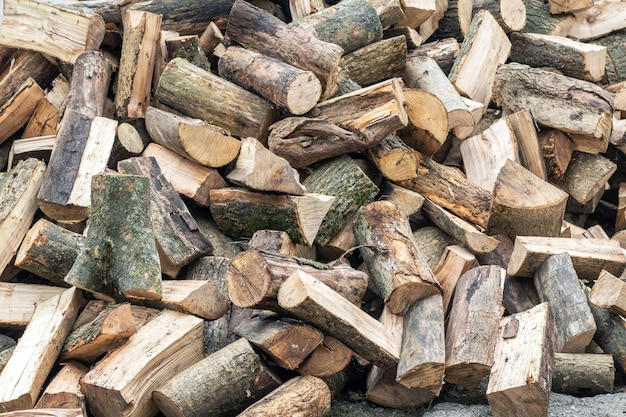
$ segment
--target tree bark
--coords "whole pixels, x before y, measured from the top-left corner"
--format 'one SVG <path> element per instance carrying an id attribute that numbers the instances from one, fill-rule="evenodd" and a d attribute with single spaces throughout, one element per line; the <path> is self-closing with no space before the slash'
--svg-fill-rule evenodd
<path id="1" fill-rule="evenodd" d="M 591 396 L 601 394 L 612 393 L 614 388 L 615 372 L 615 368 L 613 358 L 610 354 L 593 354 L 583 353 L 579 354 L 563 353 L 555 353 L 554 358 L 554 369 L 551 388 L 553 392 L 576 396 Z"/>

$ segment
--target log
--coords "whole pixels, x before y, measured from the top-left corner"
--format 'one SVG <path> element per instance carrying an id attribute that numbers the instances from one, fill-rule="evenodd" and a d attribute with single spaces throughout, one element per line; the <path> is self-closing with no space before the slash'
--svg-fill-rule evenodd
<path id="1" fill-rule="evenodd" d="M 444 315 L 447 316 L 458 280 L 461 276 L 471 269 L 478 266 L 478 262 L 473 254 L 463 247 L 458 245 L 450 245 L 445 248 L 444 252 L 436 266 L 432 269 L 435 275 L 442 288 L 443 304 Z"/>
<path id="2" fill-rule="evenodd" d="M 547 129 L 539 132 L 538 137 L 539 143 L 544 160 L 548 177 L 552 181 L 562 179 L 570 161 L 573 153 L 573 144 L 566 134 L 557 129 Z"/>
<path id="3" fill-rule="evenodd" d="M 590 7 L 578 10 L 574 12 L 575 19 L 566 36 L 582 41 L 587 41 L 595 39 L 626 28 L 623 20 L 621 17 L 626 9 L 622 4 L 603 1 Z"/>
<path id="4" fill-rule="evenodd" d="M 149 217 L 153 228 L 162 272 L 172 277 L 176 277 L 182 268 L 199 257 L 211 254 L 213 249 L 209 240 L 203 235 L 179 194 L 163 175 L 155 158 L 135 157 L 118 162 L 118 171 L 123 174 L 147 177 L 150 181 Z"/>
<path id="5" fill-rule="evenodd" d="M 330 336 L 324 336 L 322 343 L 317 346 L 300 364 L 295 370 L 301 375 L 309 375 L 321 378 L 327 377 L 331 377 L 343 371 L 348 367 L 353 356 L 352 350 L 335 338 Z"/>
<path id="6" fill-rule="evenodd" d="M 599 154 L 591 154 L 583 152 L 574 152 L 574 153 L 561 181 L 554 181 L 555 184 L 569 194 L 569 198 L 580 205 L 584 205 L 592 201 L 597 194 L 603 192 L 610 177 L 614 174 L 617 169 L 617 164 L 605 157 Z"/>
<path id="7" fill-rule="evenodd" d="M 521 0 L 472 0 L 473 12 L 483 9 L 487 10 L 491 13 L 505 33 L 519 32 L 526 26 L 526 9 L 525 2 Z"/>
<path id="8" fill-rule="evenodd" d="M 144 119 L 136 119 L 133 123 L 125 122 L 118 124 L 116 131 L 116 138 L 111 152 L 111 156 L 108 162 L 109 168 L 114 168 L 119 161 L 140 155 L 151 141 L 146 129 Z"/>
<path id="9" fill-rule="evenodd" d="M 552 392 L 576 396 L 591 396 L 601 394 L 612 393 L 614 388 L 615 372 L 615 368 L 612 355 L 606 354 L 596 354 L 582 353 L 578 354 L 566 353 L 555 353 L 554 358 L 554 368 L 552 380 Z"/>
<path id="10" fill-rule="evenodd" d="M 525 277 L 532 277 L 543 262 L 551 256 L 563 252 L 568 252 L 579 278 L 592 281 L 596 280 L 599 274 L 603 269 L 616 276 L 620 276 L 626 264 L 626 257 L 617 241 L 602 239 L 578 239 L 554 237 L 524 236 L 518 236 L 515 240 L 515 244 L 507 270 L 510 275 Z"/>
<path id="11" fill-rule="evenodd" d="M 447 234 L 437 227 L 429 225 L 417 228 L 413 233 L 413 238 L 418 247 L 420 254 L 426 261 L 433 271 L 443 257 L 447 247 L 453 245 L 460 246 L 458 241 Z"/>
<path id="12" fill-rule="evenodd" d="M 574 150 L 592 153 L 604 152 L 607 148 L 612 125 L 613 94 L 608 92 L 589 82 L 560 75 L 542 69 L 532 68 L 518 63 L 509 63 L 498 67 L 494 84 L 494 100 L 500 106 L 514 112 L 526 109 L 530 111 L 538 124 L 558 129 L 570 134 L 574 144 Z M 575 100 L 567 98 L 576 96 Z M 524 94 L 514 93 L 520 91 Z"/>
<path id="13" fill-rule="evenodd" d="M 0 375 L 0 413 L 8 412 L 33 407 L 62 347 L 62 342 L 70 331 L 71 323 L 75 320 L 83 300 L 80 290 L 71 288 L 38 304 L 32 318 Z"/>
<path id="14" fill-rule="evenodd" d="M 402 213 L 407 216 L 410 220 L 418 215 L 422 207 L 425 200 L 420 194 L 400 186 L 392 182 L 387 181 L 382 183 L 380 189 L 382 198 L 395 204 Z"/>
<path id="15" fill-rule="evenodd" d="M 234 304 L 242 308 L 253 308 L 276 309 L 279 287 L 296 271 L 304 272 L 314 277 L 332 288 L 355 305 L 360 305 L 368 284 L 368 278 L 367 274 L 346 265 L 331 266 L 302 258 L 273 254 L 252 249 L 240 253 L 231 259 L 226 277 L 229 297 Z"/>
<path id="16" fill-rule="evenodd" d="M 21 135 L 22 139 L 50 135 L 56 135 L 58 126 L 58 123 L 62 113 L 61 109 L 51 102 L 47 97 L 42 97 L 36 107 L 36 108 L 25 127 Z"/>
<path id="17" fill-rule="evenodd" d="M 528 415 L 539 416 L 547 416 L 549 399 L 553 370 L 553 322 L 547 302 L 542 303 L 528 311 L 519 313 L 503 318 L 500 323 L 499 333 L 494 354 L 494 362 L 487 389 L 487 398 L 494 417 L 509 416 L 517 415 L 515 410 L 523 409 Z"/>
<path id="18" fill-rule="evenodd" d="M 316 259 L 316 247 L 301 245 L 293 243 L 286 232 L 263 229 L 256 231 L 248 242 L 248 249 L 256 249 L 261 251 L 274 253 L 282 255 L 307 258 L 312 260 Z"/>
<path id="19" fill-rule="evenodd" d="M 431 17 L 436 12 L 436 4 L 435 0 L 402 0 L 401 3 L 406 18 L 398 22 L 398 26 L 403 26 L 411 28 L 417 28 Z"/>
<path id="20" fill-rule="evenodd" d="M 534 280 L 541 302 L 548 302 L 555 322 L 555 351 L 566 353 L 582 353 L 587 345 L 591 342 L 596 330 L 596 324 L 589 308 L 587 299 L 583 291 L 569 254 L 565 252 L 550 256 L 535 273 Z"/>
<path id="21" fill-rule="evenodd" d="M 206 27 L 200 36 L 199 39 L 200 46 L 206 55 L 208 55 L 214 50 L 217 45 L 221 44 L 224 40 L 224 36 L 222 32 L 215 22 L 211 21 Z"/>
<path id="22" fill-rule="evenodd" d="M 46 387 L 36 404 L 34 409 L 58 408 L 61 409 L 77 409 L 81 410 L 83 416 L 87 416 L 86 405 L 84 396 L 80 390 L 79 380 L 89 371 L 87 367 L 79 362 L 75 361 L 68 361 L 54 377 Z"/>
<path id="23" fill-rule="evenodd" d="M 226 178 L 237 185 L 245 187 L 252 190 L 274 192 L 295 195 L 304 195 L 306 190 L 300 182 L 300 175 L 295 169 L 291 167 L 288 161 L 281 157 L 276 155 L 265 147 L 257 140 L 253 138 L 243 138 L 241 141 L 241 148 L 234 169 L 227 174 Z"/>
<path id="24" fill-rule="evenodd" d="M 221 175 L 216 169 L 208 168 L 188 160 L 169 150 L 155 143 L 150 143 L 141 155 L 145 157 L 154 157 L 159 165 L 164 176 L 180 194 L 188 198 L 197 204 L 202 207 L 209 207 L 210 202 L 209 197 L 210 190 L 224 188 L 228 185 Z"/>
<path id="25" fill-rule="evenodd" d="M 275 314 L 269 314 L 265 315 L 261 313 L 235 326 L 233 332 L 237 335 L 244 338 L 267 354 L 278 366 L 291 370 L 297 368 L 311 352 L 323 342 L 324 336 L 319 330 L 303 323 L 281 318 Z"/>
<path id="26" fill-rule="evenodd" d="M 430 394 L 434 397 L 438 396 L 443 385 L 445 358 L 444 315 L 442 298 L 440 294 L 435 294 L 416 301 L 408 310 L 404 316 L 401 349 L 395 381 L 409 388 L 418 388 Z"/>
<path id="27" fill-rule="evenodd" d="M 368 0 L 374 7 L 381 22 L 383 28 L 391 26 L 397 23 L 405 17 L 405 15 L 403 11 L 399 0 Z"/>
<path id="28" fill-rule="evenodd" d="M 365 46 L 354 51 L 346 54 L 341 58 L 340 67 L 347 72 L 350 78 L 359 85 L 366 86 L 372 85 L 393 77 L 401 76 L 404 69 L 407 51 L 407 45 L 404 36 L 398 36 L 393 38 L 383 39 Z"/>
<path id="29" fill-rule="evenodd" d="M 434 37 L 437 39 L 454 38 L 459 42 L 463 42 L 471 24 L 472 18 L 473 5 L 471 0 L 453 0 L 447 2 L 446 7 L 442 7 L 442 15 L 434 26 Z"/>
<path id="30" fill-rule="evenodd" d="M 401 212 L 395 204 L 387 201 L 376 201 L 361 207 L 356 213 L 353 226 L 355 236 L 361 255 L 367 266 L 373 287 L 389 308 L 391 313 L 403 315 L 417 300 L 436 294 L 441 294 L 441 288 L 432 271 L 421 257 L 413 240 L 408 217 Z"/>
<path id="31" fill-rule="evenodd" d="M 320 82 L 312 72 L 302 70 L 279 60 L 241 47 L 230 46 L 220 58 L 218 65 L 219 75 L 224 78 L 248 90 L 255 92 L 272 103 L 294 115 L 301 115 L 312 109 L 317 103 L 321 97 L 322 89 Z"/>
<path id="32" fill-rule="evenodd" d="M 448 319 L 445 337 L 445 381 L 454 384 L 460 389 L 469 390 L 477 388 L 483 379 L 488 376 L 494 364 L 494 353 L 496 342 L 498 338 L 498 328 L 501 316 L 502 290 L 502 285 L 504 281 L 505 270 L 498 266 L 490 265 L 473 268 L 463 274 L 457 282 L 454 298 Z"/>
<path id="33" fill-rule="evenodd" d="M 407 106 L 408 125 L 398 133 L 407 145 L 425 155 L 431 157 L 437 153 L 445 144 L 448 134 L 448 128 L 449 124 L 447 110 L 443 102 L 435 95 L 429 92 L 415 89 L 405 89 L 404 94 Z"/>
<path id="34" fill-rule="evenodd" d="M 453 128 L 452 132 L 455 137 L 461 140 L 465 139 L 471 136 L 475 133 L 480 133 L 475 131 L 487 109 L 483 104 L 473 100 L 463 97 L 462 97 L 473 119 L 473 125 L 466 127 L 457 127 Z"/>
<path id="35" fill-rule="evenodd" d="M 168 62 L 163 70 L 154 94 L 156 99 L 160 102 L 187 116 L 207 121 L 229 131 L 232 135 L 240 137 L 252 136 L 265 143 L 267 137 L 269 125 L 275 120 L 276 112 L 272 105 L 264 99 L 218 76 L 204 70 L 194 65 L 182 58 L 176 58 Z"/>
<path id="36" fill-rule="evenodd" d="M 323 246 L 329 243 L 332 239 L 356 213 L 360 207 L 372 201 L 380 190 L 359 167 L 353 159 L 344 155 L 330 160 L 321 165 L 309 176 L 302 182 L 309 193 L 317 193 L 334 197 L 332 204 L 321 223 L 320 227 L 315 239 L 316 244 Z"/>
<path id="37" fill-rule="evenodd" d="M 615 231 L 619 232 L 626 229 L 626 183 L 620 183 L 618 190 L 618 195 L 617 212 L 615 218 Z"/>
<path id="38" fill-rule="evenodd" d="M 423 43 L 423 40 L 416 29 L 409 27 L 405 26 L 401 26 L 396 28 L 388 28 L 384 30 L 383 35 L 384 38 L 392 38 L 398 36 L 404 36 L 407 46 L 407 56 L 409 51 L 418 47 Z"/>
<path id="39" fill-rule="evenodd" d="M 557 14 L 577 11 L 578 10 L 585 9 L 593 6 L 593 0 L 570 0 L 563 2 L 552 0 L 548 0 L 549 10 L 551 14 Z"/>
<path id="40" fill-rule="evenodd" d="M 176 36 L 166 39 L 165 40 L 165 45 L 168 52 L 167 56 L 168 56 L 170 60 L 178 57 L 183 58 L 195 65 L 207 71 L 211 71 L 211 64 L 206 54 L 200 44 L 200 40 L 198 35 L 192 34 L 194 35 Z"/>
<path id="41" fill-rule="evenodd" d="M 405 108 L 405 99 L 399 79 L 393 78 L 371 86 L 359 89 L 320 103 L 309 112 L 306 117 L 288 117 L 272 125 L 268 145 L 270 150 L 289 161 L 294 168 L 301 168 L 322 160 L 352 152 L 362 151 L 380 142 L 385 138 L 408 124 L 408 118 Z"/>
<path id="42" fill-rule="evenodd" d="M 575 17 L 569 14 L 554 15 L 550 14 L 548 4 L 542 0 L 525 0 L 527 22 L 522 31 L 526 33 L 537 33 L 566 37 L 568 32 L 575 22 Z"/>
<path id="43" fill-rule="evenodd" d="M 447 77 L 455 60 L 458 55 L 460 47 L 459 42 L 453 38 L 447 38 L 431 42 L 425 43 L 407 53 L 407 62 L 418 56 L 426 56 L 431 58 L 436 61 L 441 70 L 442 70 Z M 423 24 L 420 28 L 420 33 L 424 26 Z M 440 3 L 436 1 L 437 6 Z M 429 20 L 433 19 L 432 16 Z"/>
<path id="44" fill-rule="evenodd" d="M 0 174 L 0 241 L 4 242 L 0 251 L 0 271 L 4 271 L 17 253 L 18 249 L 32 222 L 37 210 L 37 200 L 36 195 L 42 184 L 46 167 L 44 163 L 35 159 L 28 159 L 18 163 L 16 167 L 7 172 Z"/>
<path id="45" fill-rule="evenodd" d="M 259 229 L 269 229 L 287 232 L 290 238 L 296 243 L 307 245 L 313 244 L 321 224 L 333 201 L 333 196 L 307 192 L 303 196 L 273 195 L 253 192 L 245 189 L 233 187 L 209 191 L 211 213 L 220 230 L 233 238 L 250 237 Z"/>
<path id="46" fill-rule="evenodd" d="M 78 360 L 84 363 L 94 363 L 101 355 L 111 352 L 127 341 L 137 330 L 133 318 L 130 304 L 124 303 L 122 304 L 109 304 L 91 321 L 74 330 L 70 333 L 65 341 L 60 356 L 62 360 Z"/>
<path id="47" fill-rule="evenodd" d="M 3 326 L 15 326 L 22 327 L 28 325 L 35 311 L 36 305 L 41 303 L 52 297 L 62 294 L 66 288 L 37 284 L 12 283 L 0 282 L 0 298 L 4 307 L 0 312 L 0 324 Z"/>
<path id="48" fill-rule="evenodd" d="M 151 416 L 157 413 L 157 407 L 151 399 L 151 392 L 176 375 L 180 369 L 186 368 L 200 361 L 203 357 L 202 334 L 202 320 L 193 316 L 166 310 L 151 320 L 132 336 L 124 346 L 103 359 L 82 378 L 81 387 L 94 416 Z"/>
<path id="49" fill-rule="evenodd" d="M 343 51 L 340 46 L 317 39 L 313 33 L 307 29 L 285 24 L 277 18 L 253 5 L 242 0 L 236 0 L 233 4 L 229 16 L 226 32 L 230 39 L 244 47 L 275 58 L 300 69 L 313 72 L 320 82 L 322 87 L 322 101 L 332 97 L 337 90 L 339 78 L 339 62 Z"/>
<path id="50" fill-rule="evenodd" d="M 417 164 L 415 154 L 411 148 L 396 135 L 390 135 L 377 144 L 367 149 L 367 154 L 368 158 L 375 165 L 385 178 L 391 181 L 398 181 L 407 180 L 413 178 L 417 174 L 414 170 Z"/>
<path id="51" fill-rule="evenodd" d="M 149 210 L 150 182 L 148 178 L 128 175 L 96 175 L 92 185 L 92 207 L 89 226 L 83 247 L 74 264 L 64 279 L 66 283 L 94 293 L 106 300 L 111 301 L 129 296 L 140 298 L 157 299 L 161 298 L 161 273 L 154 232 L 151 224 Z"/>
<path id="52" fill-rule="evenodd" d="M 597 325 L 597 330 L 593 340 L 604 352 L 611 355 L 616 369 L 623 373 L 626 369 L 626 345 L 623 340 L 626 340 L 626 322 L 622 316 L 613 313 L 609 310 L 597 307 L 590 302 L 590 308 Z"/>
<path id="53" fill-rule="evenodd" d="M 105 31 L 105 24 L 103 18 L 99 15 L 87 10 L 74 10 L 59 5 L 30 0 L 9 0 L 4 3 L 3 22 L 0 28 L 0 43 L 6 46 L 37 51 L 49 55 L 67 63 L 74 64 L 78 56 L 85 51 L 98 49 L 103 39 Z"/>
<path id="54" fill-rule="evenodd" d="M 242 338 L 228 345 L 178 373 L 172 378 L 155 389 L 152 394 L 153 399 L 160 411 L 168 417 L 196 417 L 210 415 L 233 415 L 264 396 L 281 383 L 280 379 L 263 363 L 248 341 Z"/>
<path id="55" fill-rule="evenodd" d="M 5 417 L 84 417 L 88 415 L 80 409 L 73 409 L 51 408 L 46 408 L 44 409 L 18 410 L 6 413 L 0 413 L 0 416 Z"/>
<path id="56" fill-rule="evenodd" d="M 26 125 L 36 110 L 39 104 L 44 97 L 44 93 L 42 89 L 32 78 L 28 78 L 18 87 L 13 95 L 4 103 L 0 106 L 0 129 L 2 129 L 0 136 L 0 143 L 4 142 Z"/>
<path id="57" fill-rule="evenodd" d="M 449 79 L 459 92 L 469 98 L 486 106 L 492 98 L 492 85 L 495 79 L 498 66 L 506 61 L 510 52 L 511 44 L 506 35 L 492 15 L 486 10 L 481 10 L 472 18 L 472 22 L 464 39 L 460 51 L 450 72 Z M 486 48 L 492 51 L 493 55 L 492 59 L 486 60 L 482 57 Z"/>
<path id="58" fill-rule="evenodd" d="M 614 275 L 602 269 L 592 288 L 590 294 L 589 301 L 597 307 L 611 310 L 613 313 L 626 316 L 626 283 Z"/>

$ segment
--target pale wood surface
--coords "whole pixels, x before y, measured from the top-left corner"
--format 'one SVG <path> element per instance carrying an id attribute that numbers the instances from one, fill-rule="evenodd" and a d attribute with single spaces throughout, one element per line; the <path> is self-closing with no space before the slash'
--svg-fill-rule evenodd
<path id="1" fill-rule="evenodd" d="M 609 309 L 615 313 L 626 317 L 626 283 L 614 275 L 604 270 L 602 270 L 599 275 L 591 290 L 589 299 L 591 303 L 601 308 Z"/>
<path id="2" fill-rule="evenodd" d="M 36 409 L 49 408 L 78 409 L 82 410 L 83 416 L 87 415 L 85 399 L 83 394 L 80 390 L 79 380 L 89 371 L 88 367 L 77 361 L 68 361 L 54 377 L 46 387 L 34 408 Z"/>
<path id="3" fill-rule="evenodd" d="M 442 288 L 444 314 L 447 316 L 458 280 L 462 275 L 474 267 L 478 266 L 478 262 L 473 254 L 463 247 L 458 245 L 451 245 L 446 247 L 443 254 L 434 268 L 433 271 Z"/>
<path id="4" fill-rule="evenodd" d="M 0 297 L 1 303 L 4 307 L 0 311 L 0 324 L 12 326 L 25 326 L 29 323 L 38 304 L 43 302 L 54 296 L 58 296 L 64 292 L 66 288 L 47 285 L 33 284 L 12 283 L 0 282 Z"/>

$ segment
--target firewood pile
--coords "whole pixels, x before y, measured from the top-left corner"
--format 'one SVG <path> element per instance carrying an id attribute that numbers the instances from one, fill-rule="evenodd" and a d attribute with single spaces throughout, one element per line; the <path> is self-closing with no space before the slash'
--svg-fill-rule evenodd
<path id="1" fill-rule="evenodd" d="M 577 395 L 609 394 L 626 371 L 626 186 L 624 166 L 626 147 L 626 3 L 617 1 L 463 0 L 346 0 L 330 5 L 318 0 L 165 0 L 161 1 L 91 0 L 47 3 L 33 0 L 4 0 L 0 37 L 0 161 L 6 168 L 0 180 L 0 416 L 315 416 L 329 415 L 332 399 L 348 386 L 360 387 L 370 403 L 389 408 L 421 407 L 441 397 L 443 387 L 461 391 L 482 388 L 494 416 L 546 416 L 551 391 Z"/>

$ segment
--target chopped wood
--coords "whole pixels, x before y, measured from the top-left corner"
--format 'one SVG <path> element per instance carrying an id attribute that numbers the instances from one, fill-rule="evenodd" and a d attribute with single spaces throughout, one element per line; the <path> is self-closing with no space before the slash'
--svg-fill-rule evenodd
<path id="1" fill-rule="evenodd" d="M 527 21 L 525 26 L 522 31 L 529 33 L 539 33 L 563 37 L 567 36 L 568 32 L 575 22 L 576 18 L 570 14 L 566 14 L 554 15 L 550 14 L 548 4 L 542 0 L 525 0 Z"/>
<path id="2" fill-rule="evenodd" d="M 437 10 L 442 10 L 441 15 L 436 22 L 433 29 L 435 37 L 440 38 L 454 38 L 459 42 L 463 41 L 469 30 L 473 16 L 473 0 L 452 0 L 447 2 L 443 2 L 442 6 L 437 5 Z"/>
<path id="3" fill-rule="evenodd" d="M 622 373 L 626 371 L 626 345 L 623 340 L 626 340 L 626 327 L 624 317 L 613 313 L 609 310 L 597 307 L 590 302 L 590 308 L 597 325 L 597 330 L 593 340 L 599 345 L 603 352 L 612 355 L 615 367 Z"/>
<path id="4" fill-rule="evenodd" d="M 385 80 L 394 77 L 401 76 L 404 70 L 407 51 L 407 45 L 404 36 L 398 36 L 393 38 L 383 39 L 360 48 L 343 56 L 340 62 L 341 69 L 346 70 L 352 80 L 358 84 L 364 86 L 368 86 Z"/>
<path id="5" fill-rule="evenodd" d="M 64 409 L 78 409 L 82 410 L 82 415 L 87 416 L 85 397 L 81 391 L 79 380 L 90 370 L 86 366 L 77 361 L 68 361 L 50 382 L 46 387 L 36 404 L 35 409 L 57 408 Z"/>
<path id="6" fill-rule="evenodd" d="M 51 152 L 56 142 L 56 135 L 48 135 L 28 138 L 14 139 L 11 144 L 11 148 L 8 156 L 7 167 L 11 168 L 21 160 L 32 158 L 43 160 L 44 162 L 48 163 Z"/>
<path id="7" fill-rule="evenodd" d="M 626 316 L 626 283 L 614 275 L 602 269 L 592 288 L 590 294 L 589 301 L 596 306 L 605 309 L 609 309 L 614 313 Z"/>
<path id="8" fill-rule="evenodd" d="M 37 305 L 47 300 L 52 297 L 62 294 L 67 288 L 37 284 L 12 283 L 0 282 L 0 298 L 4 307 L 0 312 L 0 324 L 4 326 L 26 326 L 30 321 L 35 311 Z"/>
<path id="9" fill-rule="evenodd" d="M 544 160 L 548 177 L 551 180 L 561 180 L 567 168 L 573 153 L 573 144 L 566 134 L 559 130 L 555 129 L 546 129 L 538 133 L 538 137 L 539 143 Z"/>
<path id="10" fill-rule="evenodd" d="M 591 201 L 597 194 L 603 190 L 609 179 L 617 169 L 617 164 L 605 157 L 599 154 L 593 154 L 582 152 L 575 152 L 564 174 L 562 181 L 555 181 L 555 184 L 560 187 L 569 194 L 569 198 L 573 200 L 580 205 L 584 205 Z"/>
<path id="11" fill-rule="evenodd" d="M 88 415 L 81 408 L 75 409 L 49 408 L 45 408 L 43 409 L 18 410 L 6 413 L 0 413 L 0 416 L 5 417 L 87 417 Z"/>
<path id="12" fill-rule="evenodd" d="M 387 181 L 381 184 L 381 192 L 382 198 L 395 204 L 401 212 L 402 212 L 410 219 L 419 213 L 426 199 L 418 193 L 395 184 L 395 183 Z"/>
<path id="13" fill-rule="evenodd" d="M 436 266 L 432 269 L 435 275 L 442 288 L 443 304 L 443 311 L 447 317 L 449 309 L 455 290 L 459 278 L 468 271 L 479 265 L 474 255 L 463 247 L 458 245 L 450 245 L 445 248 L 444 252 Z"/>
<path id="14" fill-rule="evenodd" d="M 367 149 L 367 156 L 387 180 L 398 181 L 407 180 L 413 178 L 417 175 L 414 168 L 417 166 L 416 157 L 413 149 L 404 142 L 397 135 L 390 135 L 377 144 Z"/>
<path id="15" fill-rule="evenodd" d="M 312 375 L 320 378 L 332 376 L 342 371 L 347 368 L 353 356 L 352 350 L 335 338 L 330 336 L 324 336 L 322 341 L 300 364 L 295 370 L 301 375 Z"/>
<path id="16" fill-rule="evenodd" d="M 383 28 L 391 26 L 397 23 L 405 17 L 404 13 L 401 6 L 400 0 L 368 0 L 374 7 L 381 22 Z"/>
<path id="17" fill-rule="evenodd" d="M 472 0 L 473 10 L 474 11 L 485 9 L 489 11 L 507 34 L 521 31 L 525 27 L 527 16 L 525 2 L 521 0 Z"/>
<path id="18" fill-rule="evenodd" d="M 6 141 L 29 121 L 36 110 L 39 104 L 44 98 L 44 93 L 42 89 L 33 79 L 29 77 L 16 90 L 13 96 L 6 102 L 1 105 L 0 110 L 0 143 Z"/>
<path id="19" fill-rule="evenodd" d="M 282 255 L 307 258 L 312 260 L 316 259 L 316 248 L 313 246 L 306 246 L 293 243 L 286 232 L 273 230 L 261 229 L 256 231 L 248 242 L 248 249 L 257 249 L 261 251 L 274 253 Z"/>
<path id="20" fill-rule="evenodd" d="M 623 17 L 624 12 L 626 12 L 626 6 L 620 2 L 615 2 L 604 0 L 593 4 L 586 8 L 574 12 L 575 20 L 567 32 L 567 36 L 582 41 L 592 40 L 622 29 L 626 27 Z"/>
<path id="21" fill-rule="evenodd" d="M 168 53 L 167 55 L 170 60 L 177 57 L 183 58 L 195 65 L 207 71 L 211 71 L 211 64 L 200 44 L 199 36 L 195 35 L 175 36 L 164 40 Z"/>
<path id="22" fill-rule="evenodd" d="M 136 119 L 133 123 L 125 122 L 118 124 L 116 131 L 116 137 L 108 164 L 110 168 L 115 166 L 121 160 L 140 155 L 151 140 L 145 128 L 145 123 L 143 119 Z"/>
<path id="23" fill-rule="evenodd" d="M 613 357 L 609 354 L 599 354 L 581 353 L 577 354 L 556 352 L 554 356 L 554 367 L 551 390 L 554 392 L 576 396 L 591 396 L 601 394 L 612 393 L 614 388 L 615 372 L 615 368 Z"/>
<path id="24" fill-rule="evenodd" d="M 578 10 L 585 9 L 590 7 L 594 4 L 593 0 L 568 0 L 564 1 L 548 0 L 550 14 L 557 14 L 569 12 L 573 12 Z"/>
<path id="25" fill-rule="evenodd" d="M 449 123 L 447 110 L 443 102 L 434 94 L 427 91 L 412 89 L 405 89 L 404 94 L 406 102 L 408 119 L 408 126 L 399 132 L 400 137 L 412 148 L 427 156 L 431 157 L 439 151 L 445 143 L 448 135 Z"/>

